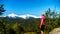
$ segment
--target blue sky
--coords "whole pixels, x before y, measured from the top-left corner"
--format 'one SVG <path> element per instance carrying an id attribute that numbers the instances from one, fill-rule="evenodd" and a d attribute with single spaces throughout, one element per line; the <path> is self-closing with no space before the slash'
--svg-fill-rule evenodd
<path id="1" fill-rule="evenodd" d="M 3 16 L 13 13 L 20 15 L 26 14 L 30 14 L 38 16 L 41 16 L 41 13 L 44 12 L 49 8 L 51 8 L 51 10 L 55 10 L 54 9 L 56 5 L 56 11 L 59 12 L 60 10 L 60 0 L 0 0 L 0 4 L 4 4 L 4 8 L 6 9 L 6 12 L 4 12 Z"/>

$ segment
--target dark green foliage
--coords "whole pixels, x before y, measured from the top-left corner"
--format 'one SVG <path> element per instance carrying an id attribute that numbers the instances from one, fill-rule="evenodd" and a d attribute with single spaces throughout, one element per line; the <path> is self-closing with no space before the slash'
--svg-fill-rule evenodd
<path id="1" fill-rule="evenodd" d="M 0 7 L 0 15 L 4 14 L 3 13 L 3 12 L 7 11 L 3 8 L 4 4 L 1 4 Z"/>
<path id="2" fill-rule="evenodd" d="M 17 34 L 17 33 L 20 34 L 21 32 L 24 33 L 24 32 L 39 32 L 40 31 L 39 24 L 41 24 L 39 23 L 39 19 L 35 19 L 34 17 L 33 19 L 17 19 L 18 18 L 14 19 L 14 18 L 6 18 L 6 17 L 0 17 L 0 23 L 2 23 L 0 24 L 2 29 L 3 28 L 4 31 L 5 31 L 5 34 L 7 31 L 8 33 L 12 31 L 14 31 Z M 13 22 L 11 23 L 11 21 Z M 10 30 L 10 29 L 12 29 Z M 2 25 L 1 24 L 2 24 Z"/>

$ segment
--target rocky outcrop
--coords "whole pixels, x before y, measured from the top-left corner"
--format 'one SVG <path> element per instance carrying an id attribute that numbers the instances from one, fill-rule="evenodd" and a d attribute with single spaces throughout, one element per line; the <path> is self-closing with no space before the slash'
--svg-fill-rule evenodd
<path id="1" fill-rule="evenodd" d="M 60 27 L 58 28 L 57 28 L 50 32 L 49 34 L 60 34 Z"/>

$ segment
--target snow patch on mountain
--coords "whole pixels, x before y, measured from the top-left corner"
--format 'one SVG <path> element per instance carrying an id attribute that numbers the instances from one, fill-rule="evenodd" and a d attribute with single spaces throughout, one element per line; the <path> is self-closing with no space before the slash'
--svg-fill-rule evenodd
<path id="1" fill-rule="evenodd" d="M 18 17 L 21 17 L 25 19 L 30 17 L 37 18 L 41 18 L 34 15 L 26 14 L 25 15 L 21 15 Z"/>
<path id="2" fill-rule="evenodd" d="M 19 16 L 13 13 L 12 13 L 7 16 L 9 17 L 14 17 Z"/>

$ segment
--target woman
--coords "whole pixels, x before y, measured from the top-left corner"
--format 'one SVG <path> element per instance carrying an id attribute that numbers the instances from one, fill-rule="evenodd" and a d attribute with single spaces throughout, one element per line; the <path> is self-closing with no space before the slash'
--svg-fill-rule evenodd
<path id="1" fill-rule="evenodd" d="M 40 27 L 41 29 L 41 34 L 44 34 L 44 30 L 45 24 L 45 18 L 44 14 L 42 14 L 41 19 Z"/>

